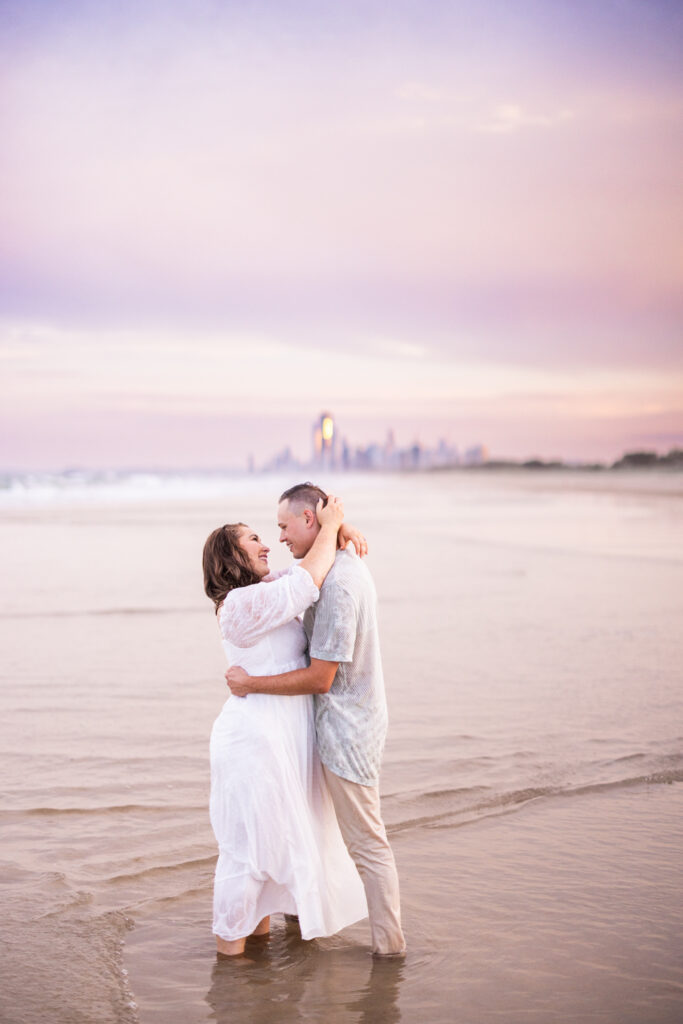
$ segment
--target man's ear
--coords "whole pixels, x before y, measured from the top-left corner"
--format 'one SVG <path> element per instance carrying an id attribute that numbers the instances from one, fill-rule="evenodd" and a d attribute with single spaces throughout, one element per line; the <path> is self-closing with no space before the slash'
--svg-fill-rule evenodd
<path id="1" fill-rule="evenodd" d="M 303 514 L 307 527 L 310 527 L 316 520 L 317 522 L 315 512 L 307 508 L 303 509 Z"/>

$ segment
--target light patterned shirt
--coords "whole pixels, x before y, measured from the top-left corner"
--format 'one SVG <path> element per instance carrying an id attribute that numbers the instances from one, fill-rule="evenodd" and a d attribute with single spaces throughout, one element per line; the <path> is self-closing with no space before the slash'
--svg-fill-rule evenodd
<path id="1" fill-rule="evenodd" d="M 314 696 L 317 740 L 321 760 L 331 771 L 345 779 L 368 786 L 378 786 L 380 766 L 387 729 L 387 711 L 376 615 L 377 596 L 372 578 L 364 562 L 351 549 L 337 553 L 335 562 L 322 586 L 318 602 L 307 609 L 304 615 L 304 626 L 308 638 L 311 658 L 340 663 L 329 693 Z"/>

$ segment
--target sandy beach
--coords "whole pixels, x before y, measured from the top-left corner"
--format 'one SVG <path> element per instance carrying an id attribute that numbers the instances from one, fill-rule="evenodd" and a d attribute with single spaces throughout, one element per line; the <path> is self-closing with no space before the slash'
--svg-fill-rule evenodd
<path id="1" fill-rule="evenodd" d="M 0 1018 L 13 1024 L 103 1022 L 387 1022 L 673 1024 L 683 1016 L 683 944 L 680 933 L 683 829 L 683 695 L 681 689 L 683 586 L 683 477 L 671 474 L 441 474 L 358 477 L 323 482 L 344 493 L 348 514 L 368 535 L 378 592 L 391 723 L 381 789 L 401 880 L 408 955 L 404 963 L 373 962 L 366 922 L 332 938 L 305 943 L 276 919 L 270 943 L 251 944 L 243 961 L 217 961 L 210 926 L 215 844 L 208 820 L 208 735 L 226 694 L 215 620 L 201 587 L 200 552 L 208 531 L 226 520 L 247 519 L 272 546 L 274 568 L 288 564 L 274 525 L 275 498 L 287 481 L 263 477 L 227 481 L 223 494 L 191 489 L 170 495 L 85 491 L 0 502 L 2 677 L 2 971 Z"/>

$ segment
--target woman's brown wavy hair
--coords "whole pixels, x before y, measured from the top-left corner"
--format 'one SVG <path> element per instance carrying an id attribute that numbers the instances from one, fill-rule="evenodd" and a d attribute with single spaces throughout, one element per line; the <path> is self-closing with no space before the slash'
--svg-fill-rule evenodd
<path id="1" fill-rule="evenodd" d="M 204 589 L 208 597 L 214 602 L 216 613 L 230 590 L 259 582 L 261 577 L 255 573 L 249 563 L 247 556 L 238 543 L 240 531 L 246 523 L 226 524 L 212 532 L 204 545 L 203 554 Z"/>

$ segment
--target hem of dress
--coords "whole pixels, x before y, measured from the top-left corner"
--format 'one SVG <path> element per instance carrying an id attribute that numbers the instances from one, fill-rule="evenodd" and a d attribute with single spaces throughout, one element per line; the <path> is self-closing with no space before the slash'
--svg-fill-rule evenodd
<path id="1" fill-rule="evenodd" d="M 301 930 L 302 939 L 306 941 L 310 941 L 317 938 L 326 938 L 337 934 L 346 928 L 362 921 L 368 919 L 369 915 L 366 911 L 363 915 L 346 920 L 342 923 L 336 923 L 331 930 L 319 931 L 307 931 Z"/>
<path id="2" fill-rule="evenodd" d="M 349 915 L 342 920 L 335 921 L 331 927 L 314 925 L 308 928 L 302 928 L 300 923 L 301 935 L 305 941 L 332 936 L 337 934 L 344 929 L 369 918 L 369 914 L 366 908 L 362 913 Z M 223 934 L 212 926 L 212 933 L 225 941 L 235 941 L 248 938 L 253 934 L 253 929 L 245 934 Z M 266 911 L 259 920 L 277 914 L 287 914 L 292 913 L 291 909 L 284 909 L 280 907 Z M 289 894 L 295 907 L 294 913 L 300 917 L 299 907 L 290 891 Z M 255 922 L 254 929 L 258 926 L 259 922 Z"/>

